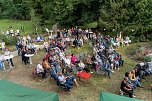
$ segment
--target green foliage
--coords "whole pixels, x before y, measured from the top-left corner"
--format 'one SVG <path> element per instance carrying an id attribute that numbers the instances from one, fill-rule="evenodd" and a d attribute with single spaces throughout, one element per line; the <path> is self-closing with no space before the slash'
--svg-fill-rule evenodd
<path id="1" fill-rule="evenodd" d="M 0 0 L 0 18 L 11 19 L 9 18 L 14 19 L 25 19 L 23 20 L 27 19 L 30 19 L 30 12 L 29 3 L 28 1 L 30 0 Z"/>
<path id="2" fill-rule="evenodd" d="M 151 62 L 151 57 L 147 56 L 143 56 L 145 57 L 138 57 L 138 60 L 146 62 Z"/>
<path id="3" fill-rule="evenodd" d="M 152 45 L 150 42 L 148 43 L 132 44 L 134 45 L 128 47 L 126 53 L 126 55 L 127 53 L 129 57 L 138 61 L 150 62 L 151 61 L 151 57 L 145 55 L 147 55 L 147 53 L 146 53 L 148 48 L 145 47 L 151 47 Z"/>
<path id="4" fill-rule="evenodd" d="M 45 24 L 45 20 L 49 20 L 52 23 L 58 23 L 62 26 L 70 27 L 73 26 L 83 26 L 92 28 L 96 28 L 101 30 L 106 29 L 105 33 L 109 33 L 113 34 L 111 30 L 115 29 L 115 34 L 121 31 L 126 35 L 133 36 L 132 38 L 135 40 L 143 41 L 147 41 L 152 40 L 152 0 L 1 0 L 0 3 L 0 18 L 3 18 L 30 19 L 31 16 L 32 24 L 35 30 L 37 28 L 41 33 Z"/>
<path id="5" fill-rule="evenodd" d="M 89 23 L 82 26 L 77 26 L 83 29 L 92 28 L 97 28 L 97 24 L 98 25 L 96 21 L 95 22 Z"/>
<path id="6" fill-rule="evenodd" d="M 5 42 L 6 45 L 12 45 L 16 44 L 17 40 L 17 38 L 15 37 L 4 35 L 0 35 L 0 39 Z"/>
<path id="7" fill-rule="evenodd" d="M 113 28 L 117 30 L 118 31 L 116 32 L 121 31 L 125 32 L 128 35 L 132 35 L 136 37 L 143 37 L 138 39 L 140 41 L 147 41 L 148 37 L 150 40 L 149 34 L 151 34 L 152 30 L 152 8 L 152 1 L 150 0 L 109 0 L 103 1 L 105 0 L 99 0 L 101 1 L 100 10 L 100 14 L 98 26 L 102 29 L 106 28 L 109 31 L 111 31 Z"/>
<path id="8" fill-rule="evenodd" d="M 43 26 L 45 22 L 44 19 L 43 8 L 40 0 L 31 0 L 32 10 L 31 9 L 31 14 L 32 20 L 31 18 L 33 26 L 35 30 L 35 32 L 39 32 L 37 31 L 42 32 Z"/>

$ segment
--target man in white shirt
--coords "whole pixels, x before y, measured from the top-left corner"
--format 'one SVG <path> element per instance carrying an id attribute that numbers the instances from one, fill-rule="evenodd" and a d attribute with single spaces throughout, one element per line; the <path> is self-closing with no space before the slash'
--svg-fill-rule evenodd
<path id="1" fill-rule="evenodd" d="M 45 71 L 41 64 L 41 61 L 38 65 L 37 63 L 36 70 L 37 75 L 38 74 L 42 74 L 42 79 L 46 79 L 46 69 Z"/>
<path id="2" fill-rule="evenodd" d="M 6 48 L 5 53 L 4 51 L 5 56 L 10 56 L 11 55 L 9 50 Z M 13 62 L 12 59 L 13 58 L 8 59 L 9 62 L 10 60 L 11 66 L 15 67 Z"/>
<path id="3" fill-rule="evenodd" d="M 63 72 L 59 72 L 58 80 L 62 83 L 60 84 L 65 84 L 65 86 L 66 86 L 68 90 L 72 88 L 74 82 L 78 87 L 79 85 L 76 80 L 73 76 L 69 77 L 65 77 L 62 73 Z"/>
<path id="4" fill-rule="evenodd" d="M 62 83 L 60 84 L 65 84 L 66 80 L 66 77 L 63 76 L 61 72 L 59 72 L 58 80 Z"/>
<path id="5" fill-rule="evenodd" d="M 36 71 L 39 75 L 39 73 L 44 72 L 44 70 L 40 62 L 39 64 L 37 64 L 36 70 L 38 71 Z"/>

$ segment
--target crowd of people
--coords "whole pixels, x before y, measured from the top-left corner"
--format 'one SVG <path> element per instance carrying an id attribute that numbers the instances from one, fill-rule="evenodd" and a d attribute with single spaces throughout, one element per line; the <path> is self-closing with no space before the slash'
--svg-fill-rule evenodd
<path id="1" fill-rule="evenodd" d="M 18 35 L 17 37 L 18 37 L 16 45 L 16 49 L 18 50 L 18 55 L 22 57 L 22 61 L 27 65 L 29 62 L 29 58 L 24 55 L 27 54 L 35 54 L 36 52 L 36 47 L 34 43 L 35 42 L 42 42 L 43 40 L 43 48 L 45 49 L 46 53 L 46 54 L 42 60 L 38 63 L 34 69 L 35 74 L 39 74 L 42 75 L 42 80 L 45 80 L 47 78 L 47 74 L 49 74 L 51 78 L 52 78 L 66 87 L 67 92 L 68 91 L 73 87 L 74 83 L 78 86 L 79 86 L 75 76 L 79 72 L 93 73 L 93 72 L 105 74 L 107 73 L 109 78 L 111 78 L 115 70 L 119 70 L 124 65 L 124 61 L 122 57 L 120 52 L 116 51 L 113 47 L 119 48 L 121 44 L 123 46 L 128 45 L 132 42 L 131 41 L 128 36 L 126 36 L 122 38 L 121 32 L 114 38 L 108 35 L 104 36 L 94 33 L 91 29 L 87 29 L 83 30 L 80 27 L 79 30 L 76 26 L 76 28 L 72 28 L 67 30 L 65 29 L 61 31 L 59 30 L 54 34 L 49 35 L 48 38 L 45 38 L 41 35 L 39 35 L 35 38 L 33 38 L 29 35 L 20 37 L 22 36 L 19 35 L 19 31 L 17 31 Z M 152 72 L 147 69 L 148 65 L 145 63 L 139 63 L 131 72 L 127 72 L 125 73 L 125 77 L 121 84 L 121 88 L 120 86 L 121 91 L 129 94 L 129 97 L 135 97 L 133 93 L 133 90 L 137 88 L 135 87 L 139 87 L 143 88 L 140 83 L 143 78 Z M 74 54 L 70 52 L 66 49 L 70 46 L 79 49 L 84 46 L 85 41 L 86 43 L 91 42 L 91 46 L 93 50 L 93 55 L 87 53 L 82 57 L 77 56 L 77 54 Z M 14 66 L 12 59 L 8 60 L 11 62 L 12 66 Z M 7 49 L 6 50 L 6 55 L 10 54 Z M 10 30 L 9 34 L 12 34 L 12 31 Z M 0 61 L 4 61 L 0 57 Z M 2 68 L 1 64 L 0 62 L 0 66 Z"/>
<path id="2" fill-rule="evenodd" d="M 118 69 L 118 71 L 120 67 L 123 66 L 124 60 L 122 58 L 120 53 L 115 50 L 111 44 L 111 37 L 109 36 L 105 36 L 97 35 L 99 36 L 94 36 L 96 37 L 92 39 L 95 39 L 93 45 L 93 56 L 92 60 L 93 62 L 93 66 L 97 72 L 100 71 L 106 71 L 108 73 L 108 77 L 111 78 L 111 72 L 114 72 L 114 69 Z"/>
<path id="3" fill-rule="evenodd" d="M 48 42 L 46 39 L 44 42 L 44 48 L 46 51 L 47 52 L 42 62 L 37 65 L 36 68 L 37 74 L 42 74 L 42 79 L 44 79 L 46 78 L 46 74 L 49 73 L 51 77 L 58 81 L 58 80 L 62 82 L 63 83 L 63 78 L 66 78 L 64 79 L 68 81 L 66 82 L 64 82 L 65 86 L 69 84 L 69 80 L 67 80 L 66 76 L 64 77 L 62 75 L 62 81 L 59 77 L 59 74 L 61 77 L 61 71 L 63 75 L 64 74 L 63 71 L 70 73 L 72 72 L 77 75 L 77 72 L 82 71 L 84 71 L 88 73 L 94 73 L 90 71 L 93 71 L 98 73 L 98 71 L 103 71 L 108 73 L 108 77 L 111 78 L 111 72 L 114 72 L 115 69 L 118 69 L 123 66 L 124 61 L 122 58 L 120 53 L 115 50 L 111 44 L 111 38 L 110 36 L 106 36 L 98 35 L 90 30 L 88 31 L 75 28 L 71 28 L 70 31 L 65 29 L 60 32 L 58 29 L 57 34 L 50 35 L 48 38 Z M 67 53 L 67 47 L 72 46 L 79 49 L 79 48 L 83 47 L 83 42 L 88 41 L 88 40 L 92 40 L 93 41 L 92 45 L 93 49 L 93 56 L 92 56 L 89 54 L 85 54 L 84 59 L 83 59 L 75 54 L 73 54 L 70 52 Z M 78 85 L 75 78 L 73 76 L 69 76 L 73 78 L 70 81 L 74 82 Z M 68 86 L 68 88 L 72 88 L 70 87 Z M 93 34 L 88 34 L 91 33 Z"/>

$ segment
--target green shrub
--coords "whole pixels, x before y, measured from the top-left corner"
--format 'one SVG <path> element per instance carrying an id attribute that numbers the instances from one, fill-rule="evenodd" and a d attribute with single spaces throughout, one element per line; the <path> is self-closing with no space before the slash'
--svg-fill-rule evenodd
<path id="1" fill-rule="evenodd" d="M 131 55 L 135 55 L 137 46 L 136 44 L 135 46 L 128 48 L 128 52 L 126 53 L 129 53 Z"/>
<path id="2" fill-rule="evenodd" d="M 151 57 L 147 56 L 141 56 L 143 57 L 139 57 L 136 59 L 142 61 L 146 62 L 150 62 L 151 61 Z"/>
<path id="3" fill-rule="evenodd" d="M 0 35 L 0 40 L 4 41 L 6 45 L 15 45 L 17 41 L 17 37 L 15 36 L 13 37 L 9 35 Z"/>

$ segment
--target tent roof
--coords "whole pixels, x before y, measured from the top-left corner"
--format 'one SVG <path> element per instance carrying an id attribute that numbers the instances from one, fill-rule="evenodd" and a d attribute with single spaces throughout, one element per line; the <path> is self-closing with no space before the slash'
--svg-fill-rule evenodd
<path id="1" fill-rule="evenodd" d="M 101 92 L 99 97 L 99 101 L 143 101 L 145 100 L 140 100 L 133 98 L 131 98 L 123 96 L 118 95 L 105 92 Z"/>
<path id="2" fill-rule="evenodd" d="M 23 86 L 22 85 L 11 82 L 10 81 L 0 80 L 0 101 L 59 101 L 58 94 L 54 92 L 43 91 L 38 89 L 31 88 Z"/>

